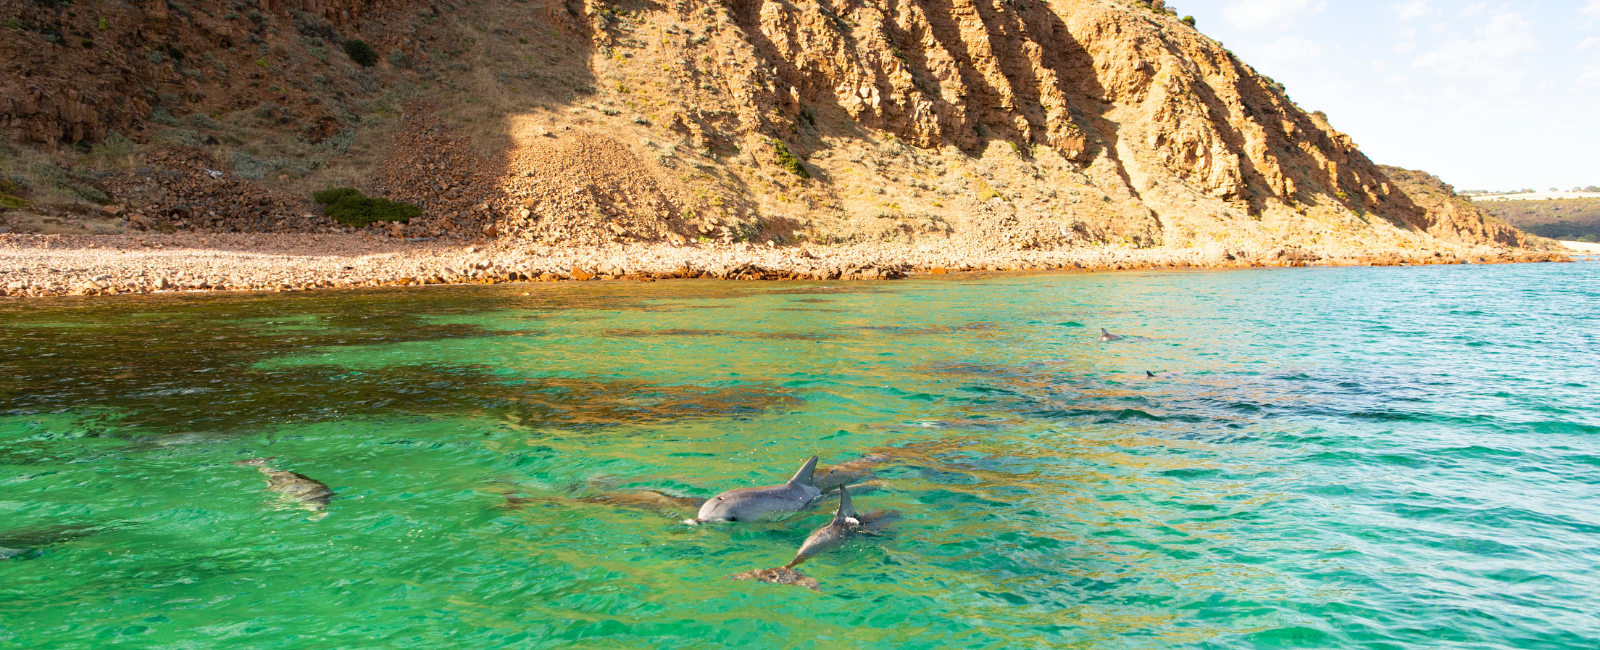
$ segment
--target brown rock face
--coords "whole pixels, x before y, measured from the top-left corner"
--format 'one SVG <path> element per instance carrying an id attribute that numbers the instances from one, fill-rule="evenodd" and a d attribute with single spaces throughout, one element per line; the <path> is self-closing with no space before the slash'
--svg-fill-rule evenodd
<path id="1" fill-rule="evenodd" d="M 1405 231 L 1422 222 L 1423 215 L 1345 135 L 1332 129 L 1321 115 L 1302 112 L 1275 82 L 1260 75 L 1217 43 L 1171 17 L 1125 2 L 1033 3 L 913 2 L 831 7 L 827 4 L 799 5 L 763 0 L 741 0 L 730 5 L 746 41 L 759 54 L 761 64 L 738 72 L 733 87 L 747 89 L 756 110 L 740 116 L 775 134 L 789 131 L 811 106 L 841 107 L 855 122 L 925 148 L 952 147 L 979 154 L 993 141 L 1006 141 L 1026 157 L 1039 157 L 1045 149 L 1089 172 L 1090 184 L 1116 198 L 1129 198 L 1149 209 L 1145 220 L 1131 214 L 1094 224 L 1110 234 L 1140 238 L 1193 239 L 1192 234 L 1237 234 L 1236 222 L 1219 232 L 1210 221 L 1260 220 L 1268 213 L 1293 228 L 1310 205 L 1337 215 L 1373 213 Z"/>
<path id="2" fill-rule="evenodd" d="M 429 4 L 404 0 L 283 0 L 247 4 L 204 0 L 180 4 L 157 0 L 95 4 L 0 0 L 0 93 L 0 130 L 25 143 L 101 141 L 110 130 L 143 142 L 150 127 L 154 106 L 180 117 L 194 110 L 253 107 L 264 101 L 278 102 L 317 141 L 330 133 L 316 133 L 315 124 L 337 122 L 328 107 L 308 101 L 313 94 L 307 83 L 314 71 L 335 87 L 355 92 L 364 76 L 330 40 L 361 36 L 403 51 L 418 44 L 375 31 L 370 35 L 356 34 L 356 19 L 413 11 Z"/>
<path id="3" fill-rule="evenodd" d="M 406 237 L 509 238 L 559 245 L 701 240 L 842 243 L 935 241 L 975 252 L 1095 247 L 1202 249 L 1216 259 L 1279 259 L 1284 249 L 1330 258 L 1365 252 L 1523 245 L 1522 234 L 1483 218 L 1437 182 L 1375 165 L 1321 114 L 1304 112 L 1273 82 L 1155 3 L 1126 0 L 1033 0 L 700 1 L 622 6 L 597 0 L 463 1 L 444 6 L 413 0 L 275 0 L 247 6 L 209 0 L 80 4 L 0 0 L 0 15 L 18 18 L 0 40 L 0 131 L 30 143 L 95 142 L 114 130 L 137 141 L 201 142 L 219 164 L 251 146 L 212 126 L 208 115 L 234 115 L 323 148 L 309 181 L 359 185 L 370 193 L 418 204 L 424 217 L 389 233 Z M 265 204 L 290 206 L 290 197 L 230 200 L 197 179 L 159 204 L 165 217 L 218 228 L 329 229 L 324 219 L 274 219 Z M 360 129 L 382 134 L 388 151 L 376 168 L 343 164 L 338 147 Z M 370 42 L 382 57 L 372 68 L 355 65 L 338 44 L 353 37 Z"/>
<path id="4" fill-rule="evenodd" d="M 1505 246 L 1522 248 L 1528 245 L 1527 234 L 1481 210 L 1469 199 L 1456 194 L 1454 188 L 1437 177 L 1425 172 L 1381 165 L 1381 170 L 1409 197 L 1426 211 L 1426 219 L 1417 225 L 1441 240 L 1470 244 L 1486 242 Z"/>

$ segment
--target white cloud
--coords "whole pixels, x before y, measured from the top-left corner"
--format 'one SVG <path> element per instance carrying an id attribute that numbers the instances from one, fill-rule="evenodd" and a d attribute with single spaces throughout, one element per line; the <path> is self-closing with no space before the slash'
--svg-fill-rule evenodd
<path id="1" fill-rule="evenodd" d="M 1478 2 L 1480 3 L 1473 4 L 1463 9 L 1460 15 L 1463 17 L 1470 17 L 1482 14 L 1488 9 L 1488 2 Z"/>
<path id="2" fill-rule="evenodd" d="M 1579 12 L 1592 18 L 1600 18 L 1600 0 L 1590 0 L 1587 4 L 1580 8 Z"/>
<path id="3" fill-rule="evenodd" d="M 1242 29 L 1252 30 L 1286 25 L 1304 17 L 1317 14 L 1325 10 L 1326 4 L 1323 0 L 1232 0 L 1223 8 L 1223 13 L 1233 25 Z"/>
<path id="4" fill-rule="evenodd" d="M 1511 60 L 1517 55 L 1538 49 L 1539 42 L 1532 32 L 1532 24 L 1515 12 L 1501 11 L 1478 25 L 1473 38 L 1453 37 L 1435 49 L 1416 58 L 1413 63 L 1419 67 L 1430 68 L 1443 75 L 1459 78 L 1472 78 L 1491 77 L 1499 81 L 1521 76 L 1522 70 L 1516 68 Z"/>
<path id="5" fill-rule="evenodd" d="M 1394 6 L 1399 20 L 1404 21 L 1429 15 L 1433 13 L 1432 8 L 1428 6 L 1432 0 L 1410 0 Z M 1599 4 L 1600 0 L 1595 0 Z"/>
<path id="6" fill-rule="evenodd" d="M 1579 86 L 1589 87 L 1600 86 L 1600 63 L 1593 63 L 1583 68 L 1573 82 Z"/>
<path id="7" fill-rule="evenodd" d="M 1580 50 L 1584 50 L 1597 45 L 1600 45 L 1600 38 L 1593 37 L 1589 37 L 1579 43 L 1577 47 Z"/>
<path id="8" fill-rule="evenodd" d="M 1305 38 L 1294 36 L 1283 36 L 1269 43 L 1253 47 L 1248 51 L 1252 59 L 1262 61 L 1264 65 L 1270 66 L 1320 57 L 1322 53 L 1322 47 L 1314 42 Z"/>

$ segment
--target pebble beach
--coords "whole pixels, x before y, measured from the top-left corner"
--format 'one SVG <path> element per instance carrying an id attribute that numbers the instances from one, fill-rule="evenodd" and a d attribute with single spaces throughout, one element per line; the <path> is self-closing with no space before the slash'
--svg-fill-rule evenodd
<path id="1" fill-rule="evenodd" d="M 1103 271 L 1160 268 L 1223 268 L 1324 265 L 1401 265 L 1570 261 L 1568 255 L 1483 249 L 1480 253 L 1421 251 L 1331 254 L 1292 250 L 1249 250 L 1093 247 L 1043 251 L 998 251 L 934 245 L 770 246 L 745 243 L 634 243 L 587 247 L 556 247 L 506 240 L 477 243 L 441 240 L 410 240 L 363 232 L 355 234 L 231 234 L 199 233 L 104 235 L 0 235 L 0 297 L 35 297 L 195 291 L 297 291 L 357 287 L 533 281 L 656 280 L 679 278 L 710 278 L 734 280 L 892 280 L 919 273 L 940 274 L 979 271 Z"/>

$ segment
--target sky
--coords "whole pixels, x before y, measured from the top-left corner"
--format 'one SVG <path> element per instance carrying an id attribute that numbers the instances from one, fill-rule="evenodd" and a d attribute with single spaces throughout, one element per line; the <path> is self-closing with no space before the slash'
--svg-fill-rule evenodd
<path id="1" fill-rule="evenodd" d="M 1514 2 L 1459 0 L 1168 0 L 1180 15 L 1194 15 L 1199 30 L 1224 44 L 1259 71 L 1285 84 L 1290 97 L 1306 111 L 1323 110 L 1337 129 L 1350 135 L 1374 162 L 1428 171 L 1463 190 L 1566 189 L 1600 184 L 1600 0 L 1518 0 Z"/>

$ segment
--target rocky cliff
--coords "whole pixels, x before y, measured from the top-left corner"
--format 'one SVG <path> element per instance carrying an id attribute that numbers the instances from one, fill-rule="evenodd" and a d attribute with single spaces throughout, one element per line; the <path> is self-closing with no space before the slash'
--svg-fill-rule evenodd
<path id="1" fill-rule="evenodd" d="M 48 146 L 132 138 L 135 153 L 166 143 L 189 145 L 204 164 L 287 195 L 341 181 L 424 206 L 425 216 L 402 229 L 420 235 L 513 237 L 545 242 L 718 239 L 841 242 L 938 242 L 989 250 L 1036 250 L 1086 246 L 1209 247 L 1255 255 L 1288 247 L 1315 251 L 1452 249 L 1523 244 L 1518 232 L 1462 212 L 1455 202 L 1370 161 L 1320 113 L 1305 113 L 1272 81 L 1160 6 L 1120 0 L 893 0 L 601 2 L 597 0 L 490 2 L 295 0 L 63 3 L 1 0 L 0 124 L 16 141 Z M 158 220 L 188 227 L 326 229 L 329 223 L 217 212 L 202 189 L 191 196 L 119 197 Z M 352 38 L 370 44 L 379 56 L 369 68 L 351 59 L 341 45 Z"/>

